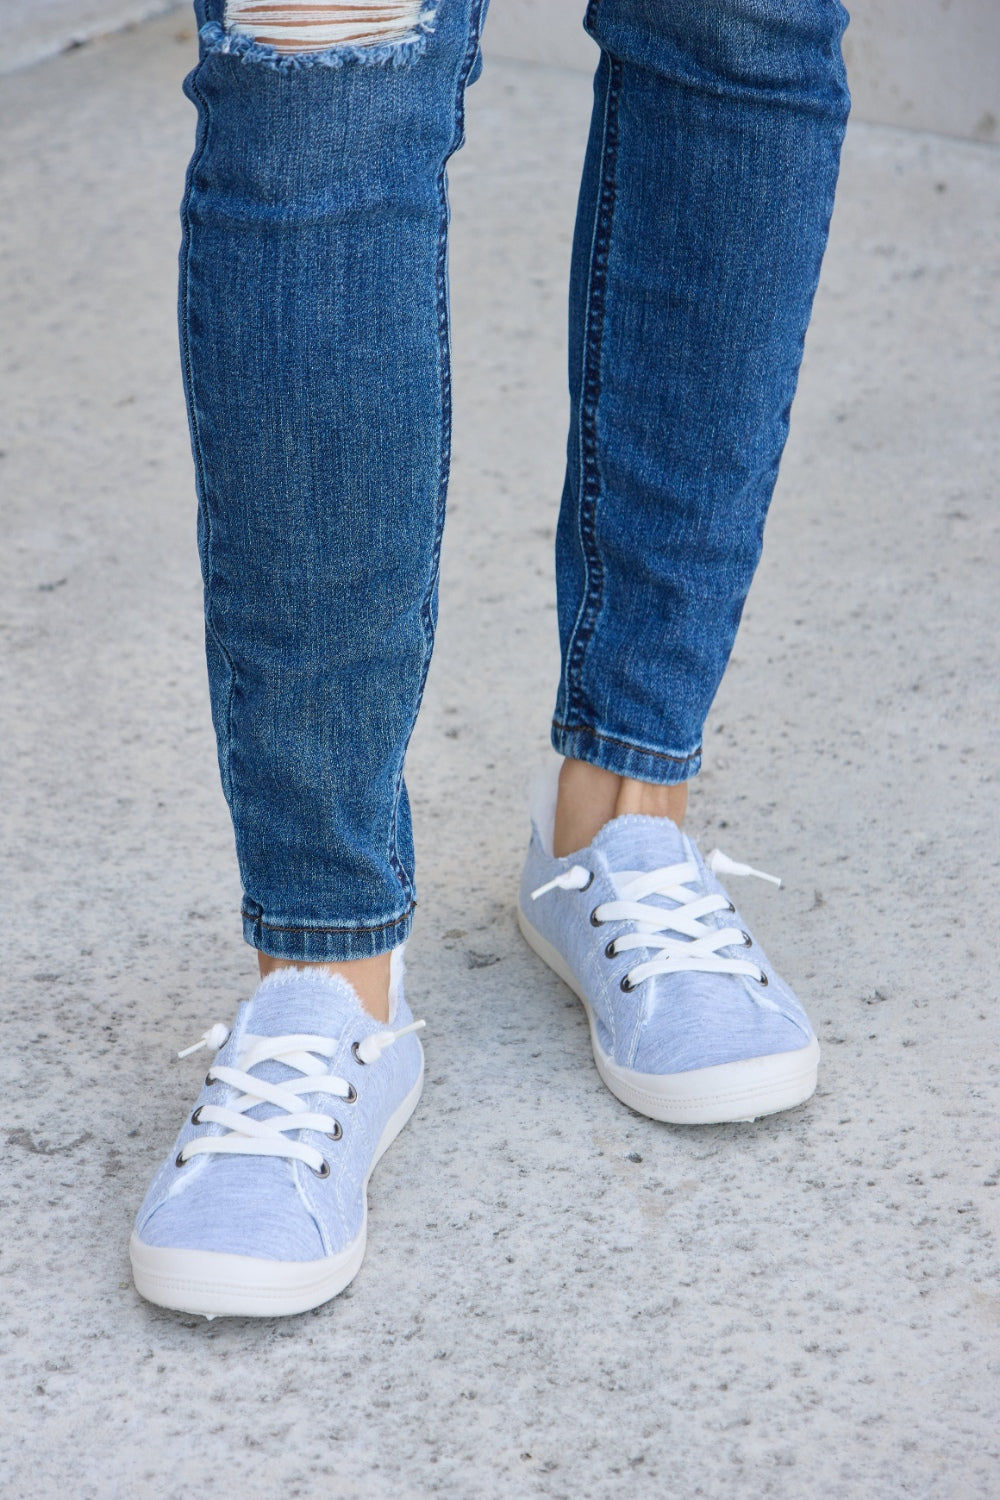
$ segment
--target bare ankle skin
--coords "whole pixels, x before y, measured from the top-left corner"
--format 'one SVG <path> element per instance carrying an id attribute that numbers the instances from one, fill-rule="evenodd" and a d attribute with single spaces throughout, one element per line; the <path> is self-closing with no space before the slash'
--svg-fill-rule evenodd
<path id="1" fill-rule="evenodd" d="M 667 817 L 679 826 L 683 823 L 688 799 L 687 782 L 667 786 L 648 783 L 623 777 L 581 761 L 565 759 L 560 772 L 554 836 L 554 855 L 561 857 L 588 846 L 602 827 L 612 819 L 629 813 Z"/>
<path id="2" fill-rule="evenodd" d="M 560 771 L 553 851 L 558 858 L 588 846 L 606 822 L 628 813 L 670 817 L 679 827 L 686 814 L 688 783 L 666 786 L 621 777 L 583 762 L 566 759 Z M 345 978 L 357 992 L 364 1010 L 381 1022 L 388 1020 L 390 955 L 336 963 L 315 964 L 281 959 L 257 952 L 261 978 L 281 968 L 313 968 Z"/>
<path id="3" fill-rule="evenodd" d="M 375 957 L 337 963 L 307 963 L 276 958 L 258 951 L 257 956 L 261 979 L 281 968 L 313 969 L 346 979 L 357 993 L 364 1009 L 376 1020 L 383 1022 L 388 1021 L 389 997 L 390 954 Z"/>

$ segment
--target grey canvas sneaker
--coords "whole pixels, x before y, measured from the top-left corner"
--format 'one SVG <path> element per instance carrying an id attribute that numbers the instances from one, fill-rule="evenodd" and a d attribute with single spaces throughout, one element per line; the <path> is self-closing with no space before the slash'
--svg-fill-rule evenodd
<path id="1" fill-rule="evenodd" d="M 299 1313 L 319 1305 L 343 1289 L 360 1269 L 366 1245 L 368 1179 L 375 1165 L 407 1121 L 420 1098 L 424 1054 L 399 988 L 401 966 L 396 964 L 392 1024 L 382 1025 L 363 1010 L 354 991 L 344 980 L 308 971 L 282 970 L 267 978 L 240 1010 L 232 1030 L 213 1028 L 202 1041 L 210 1047 L 220 1047 L 195 1106 L 152 1184 L 137 1217 L 130 1248 L 135 1284 L 142 1296 L 165 1307 L 207 1315 L 268 1316 Z"/>
<path id="2" fill-rule="evenodd" d="M 594 1056 L 601 1079 L 622 1102 L 652 1118 L 673 1123 L 716 1123 L 752 1119 L 796 1106 L 810 1097 L 816 1088 L 819 1046 L 804 1010 L 751 936 L 715 873 L 762 874 L 714 852 L 706 862 L 692 841 L 667 818 L 627 815 L 605 824 L 590 847 L 558 860 L 551 855 L 556 783 L 547 779 L 536 788 L 532 835 L 519 893 L 518 922 L 529 945 L 579 997 L 587 1013 Z"/>

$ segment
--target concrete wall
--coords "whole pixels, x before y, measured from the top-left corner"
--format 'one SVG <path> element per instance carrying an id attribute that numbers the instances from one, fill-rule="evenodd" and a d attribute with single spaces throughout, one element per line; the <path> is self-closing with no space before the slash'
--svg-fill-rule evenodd
<path id="1" fill-rule="evenodd" d="M 845 46 L 856 119 L 910 127 L 1000 144 L 1000 0 L 854 0 Z M 3 0 L 6 43 L 0 58 L 0 73 L 25 65 L 66 46 L 182 4 L 185 0 Z M 585 0 L 492 0 L 485 44 L 488 53 L 590 70 L 594 66 L 595 48 L 580 26 Z"/>
<path id="2" fill-rule="evenodd" d="M 4 44 L 0 54 L 0 75 L 30 65 L 65 49 L 167 11 L 182 3 L 182 0 L 0 0 L 3 18 Z"/>
<path id="3" fill-rule="evenodd" d="M 844 43 L 856 119 L 905 126 L 983 141 L 1000 142 L 1000 0 L 856 0 L 848 4 L 853 19 Z M 584 0 L 492 0 L 485 47 L 494 54 L 589 69 L 594 65 L 595 48 L 580 26 Z"/>

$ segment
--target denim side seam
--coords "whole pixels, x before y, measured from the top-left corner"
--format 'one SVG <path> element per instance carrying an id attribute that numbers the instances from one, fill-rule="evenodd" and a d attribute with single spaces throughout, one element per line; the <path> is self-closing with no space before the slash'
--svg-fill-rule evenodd
<path id="1" fill-rule="evenodd" d="M 191 226 L 190 221 L 190 200 L 195 177 L 207 150 L 211 124 L 211 114 L 208 101 L 198 88 L 198 77 L 204 61 L 198 63 L 185 80 L 185 91 L 199 109 L 200 139 L 188 170 L 182 209 L 182 243 L 180 257 L 181 273 L 179 293 L 180 337 L 184 384 L 196 471 L 199 508 L 203 533 L 202 553 L 206 628 L 229 670 L 230 680 L 225 712 L 225 757 L 219 755 L 220 771 L 225 798 L 232 809 L 233 786 L 231 755 L 233 736 L 233 709 L 237 677 L 235 663 L 213 618 L 212 609 L 212 528 L 207 496 L 208 482 L 194 382 L 190 345 Z"/>
<path id="2" fill-rule="evenodd" d="M 604 571 L 596 543 L 597 511 L 601 485 L 598 458 L 597 411 L 600 395 L 602 341 L 610 242 L 613 224 L 618 137 L 618 107 L 623 71 L 620 61 L 604 54 L 609 73 L 605 103 L 602 146 L 602 176 L 595 217 L 588 280 L 587 317 L 583 343 L 579 428 L 580 477 L 579 534 L 585 569 L 583 596 L 565 656 L 564 690 L 569 717 L 582 716 L 579 683 L 586 653 L 595 628 L 603 597 Z M 588 25 L 597 9 L 597 0 L 593 0 L 587 14 Z"/>
<path id="3" fill-rule="evenodd" d="M 437 12 L 436 5 L 423 11 L 412 31 L 397 40 L 369 45 L 345 43 L 320 51 L 288 54 L 244 34 L 227 31 L 222 23 L 214 21 L 208 22 L 200 28 L 199 37 L 204 54 L 230 54 L 244 62 L 252 63 L 281 72 L 293 72 L 314 67 L 339 68 L 349 65 L 371 66 L 388 65 L 400 67 L 412 64 L 426 49 L 428 38 L 434 29 Z"/>
<path id="4" fill-rule="evenodd" d="M 806 298 L 806 312 L 797 345 L 797 359 L 792 370 L 788 398 L 779 419 L 787 438 L 790 429 L 791 413 L 795 398 L 815 296 L 819 286 L 835 203 L 835 193 L 831 190 L 824 206 L 824 218 L 815 246 L 815 271 Z M 838 137 L 827 142 L 831 158 L 831 176 L 835 182 L 838 176 L 841 152 L 852 102 L 844 79 L 844 113 Z M 769 474 L 772 485 L 776 482 L 784 447 L 776 456 Z"/>
<path id="5" fill-rule="evenodd" d="M 436 288 L 441 388 L 441 444 L 434 541 L 427 585 L 421 607 L 421 621 L 425 639 L 425 653 L 409 732 L 402 746 L 394 786 L 393 810 L 387 859 L 400 882 L 411 909 L 416 899 L 411 880 L 398 858 L 398 821 L 406 755 L 423 698 L 434 644 L 441 554 L 450 468 L 452 417 L 451 349 L 449 314 L 447 161 L 461 146 L 465 137 L 465 92 L 480 55 L 480 40 L 487 0 L 481 0 L 470 15 L 468 46 L 456 79 L 454 127 L 450 146 L 438 175 L 437 188 L 441 215 L 436 266 Z"/>

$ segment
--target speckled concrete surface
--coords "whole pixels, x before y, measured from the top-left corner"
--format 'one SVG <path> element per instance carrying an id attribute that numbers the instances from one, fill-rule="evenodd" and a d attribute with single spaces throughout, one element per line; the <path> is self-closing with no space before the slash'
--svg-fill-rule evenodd
<path id="1" fill-rule="evenodd" d="M 556 665 L 549 557 L 564 425 L 563 281 L 589 85 L 579 74 L 496 63 L 471 96 L 470 145 L 453 166 L 458 441 L 438 656 L 412 761 L 424 900 L 411 952 L 411 999 L 428 1020 L 426 1101 L 373 1180 L 370 1259 L 349 1293 L 316 1314 L 284 1322 L 197 1322 L 144 1306 L 130 1288 L 125 1246 L 132 1214 L 199 1078 L 201 1063 L 171 1059 L 245 993 L 253 967 L 239 940 L 228 824 L 216 780 L 201 656 L 192 490 L 172 326 L 176 209 L 194 116 L 178 92 L 193 40 L 176 15 L 3 81 L 3 551 L 2 556 L 4 1023 L 0 1338 L 2 1491 L 12 1497 L 192 1496 L 451 1497 L 986 1497 L 998 1494 L 997 1074 L 997 216 L 1000 152 L 886 130 L 854 129 L 794 427 L 758 584 L 708 736 L 708 766 L 692 798 L 693 831 L 784 877 L 787 889 L 739 888 L 769 950 L 809 1000 L 825 1048 L 819 1095 L 804 1109 L 749 1127 L 670 1129 L 629 1114 L 599 1086 L 576 1004 L 520 944 L 511 918 L 527 769 L 543 751 Z"/>
<path id="2" fill-rule="evenodd" d="M 178 8 L 184 0 L 3 0 L 4 45 L 0 53 L 0 74 L 33 64 L 60 52 L 85 44 L 98 37 L 106 37 L 126 27 Z"/>

